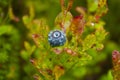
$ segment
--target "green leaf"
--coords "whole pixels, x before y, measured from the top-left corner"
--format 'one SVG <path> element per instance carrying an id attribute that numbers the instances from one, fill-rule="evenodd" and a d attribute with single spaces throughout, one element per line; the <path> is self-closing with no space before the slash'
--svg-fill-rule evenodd
<path id="1" fill-rule="evenodd" d="M 107 74 L 108 75 L 104 75 L 98 80 L 113 80 L 113 77 L 110 69 Z M 115 80 L 117 80 L 116 78 Z"/>
<path id="2" fill-rule="evenodd" d="M 109 80 L 113 80 L 113 78 L 111 70 L 110 69 L 107 75 L 108 79 Z"/>
<path id="3" fill-rule="evenodd" d="M 55 23 L 57 27 L 58 25 L 60 29 L 61 27 L 66 29 L 67 28 L 70 26 L 72 19 L 73 18 L 71 13 L 69 12 L 64 12 L 66 13 L 62 12 L 60 13 L 59 13 L 55 20 Z"/>
<path id="4" fill-rule="evenodd" d="M 104 45 L 100 43 L 97 43 L 96 45 L 96 49 L 99 51 L 103 49 L 104 47 Z"/>
<path id="5" fill-rule="evenodd" d="M 23 22 L 26 26 L 26 24 L 30 23 L 31 19 L 27 16 L 23 16 L 22 20 L 23 18 Z"/>
<path id="6" fill-rule="evenodd" d="M 29 55 L 30 55 L 35 51 L 36 47 L 35 45 L 33 46 L 31 46 L 28 42 L 24 42 L 24 45 L 26 50 Z"/>
<path id="7" fill-rule="evenodd" d="M 95 35 L 91 34 L 87 36 L 84 40 L 82 46 L 83 44 L 83 51 L 87 50 L 93 46 L 96 42 L 96 38 Z"/>
<path id="8" fill-rule="evenodd" d="M 0 36 L 7 33 L 11 31 L 11 26 L 5 25 L 1 26 L 0 27 Z"/>
<path id="9" fill-rule="evenodd" d="M 108 33 L 105 31 L 103 27 L 98 28 L 95 32 L 95 35 L 98 42 L 102 42 L 105 38 Z"/>
<path id="10" fill-rule="evenodd" d="M 91 12 L 95 12 L 97 10 L 98 6 L 98 0 L 87 0 L 88 2 L 88 11 Z"/>

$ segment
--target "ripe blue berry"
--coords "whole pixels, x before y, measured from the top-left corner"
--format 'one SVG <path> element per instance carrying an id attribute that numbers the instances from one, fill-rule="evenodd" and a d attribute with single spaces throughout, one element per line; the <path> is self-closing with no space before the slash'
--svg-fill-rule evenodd
<path id="1" fill-rule="evenodd" d="M 66 37 L 63 31 L 57 30 L 53 30 L 55 31 L 51 31 L 48 35 L 48 40 L 51 46 L 53 47 L 60 46 L 64 45 L 64 44 L 66 41 Z"/>

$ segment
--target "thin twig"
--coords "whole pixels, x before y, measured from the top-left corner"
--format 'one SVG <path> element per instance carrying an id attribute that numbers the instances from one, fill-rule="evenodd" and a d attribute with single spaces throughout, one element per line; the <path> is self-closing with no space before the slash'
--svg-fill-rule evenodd
<path id="1" fill-rule="evenodd" d="M 75 0 L 69 0 L 67 8 L 67 12 L 68 11 L 72 8 L 73 2 Z"/>

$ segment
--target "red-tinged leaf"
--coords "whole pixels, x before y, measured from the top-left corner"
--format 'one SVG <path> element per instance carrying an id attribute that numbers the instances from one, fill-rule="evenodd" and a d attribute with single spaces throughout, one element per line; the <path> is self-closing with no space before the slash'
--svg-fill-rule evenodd
<path id="1" fill-rule="evenodd" d="M 78 16 L 77 16 L 73 18 L 72 23 L 70 27 L 70 29 L 73 33 L 77 35 L 81 35 L 83 32 L 85 24 L 85 21 L 82 15 Z"/>
<path id="2" fill-rule="evenodd" d="M 112 58 L 113 62 L 117 63 L 120 59 L 120 55 L 119 51 L 115 50 L 114 50 L 112 54 Z"/>
<path id="3" fill-rule="evenodd" d="M 44 38 L 42 38 L 44 37 L 38 34 L 34 34 L 33 33 L 32 38 L 37 46 L 37 47 L 41 47 L 41 46 L 40 42 L 41 44 L 41 40 L 42 42 Z"/>
<path id="4" fill-rule="evenodd" d="M 99 15 L 95 15 L 95 21 L 98 22 L 100 18 L 100 16 Z"/>
<path id="5" fill-rule="evenodd" d="M 72 55 L 76 55 L 77 53 L 71 49 L 69 48 L 64 48 L 64 51 L 69 54 Z"/>
<path id="6" fill-rule="evenodd" d="M 30 59 L 30 61 L 35 67 L 37 65 L 37 61 L 34 59 Z"/>
<path id="7" fill-rule="evenodd" d="M 120 80 L 119 75 L 120 77 L 120 52 L 116 50 L 115 49 L 112 53 L 112 57 L 113 65 L 113 76 L 114 80 Z"/>
<path id="8" fill-rule="evenodd" d="M 62 52 L 63 50 L 58 48 L 54 48 L 53 51 L 57 54 L 63 53 Z"/>
<path id="9" fill-rule="evenodd" d="M 67 9 L 65 6 L 65 1 L 64 0 L 60 0 L 60 4 L 61 4 L 62 11 L 66 11 L 64 10 L 69 11 L 71 8 L 74 0 L 69 0 L 68 2 Z"/>
<path id="10" fill-rule="evenodd" d="M 67 10 L 68 12 L 71 8 L 73 4 L 73 1 L 75 0 L 69 0 L 67 8 Z"/>

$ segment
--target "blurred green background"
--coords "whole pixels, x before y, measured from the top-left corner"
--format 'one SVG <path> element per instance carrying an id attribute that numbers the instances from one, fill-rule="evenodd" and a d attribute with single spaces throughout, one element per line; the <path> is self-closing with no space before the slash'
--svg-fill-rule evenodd
<path id="1" fill-rule="evenodd" d="M 33 80 L 33 74 L 36 72 L 34 68 L 30 62 L 28 57 L 27 59 L 22 57 L 21 52 L 21 51 L 25 49 L 24 46 L 24 41 L 28 41 L 33 45 L 34 43 L 32 39 L 31 39 L 27 36 L 29 31 L 28 30 L 23 23 L 22 18 L 25 15 L 29 15 L 29 9 L 33 10 L 35 12 L 30 14 L 35 15 L 35 18 L 46 18 L 47 20 L 48 25 L 52 28 L 54 26 L 54 22 L 55 18 L 61 10 L 59 0 L 0 0 L 0 80 Z M 77 69 L 73 71 L 69 71 L 66 75 L 61 78 L 61 80 L 112 80 L 111 77 L 110 70 L 112 69 L 112 65 L 111 54 L 113 50 L 120 50 L 120 14 L 120 0 L 109 0 L 107 1 L 109 10 L 108 13 L 104 16 L 101 18 L 105 21 L 106 25 L 104 27 L 109 33 L 104 43 L 104 48 L 102 52 L 99 56 L 98 58 L 94 59 L 95 60 L 90 62 L 93 64 L 88 64 L 85 68 L 83 67 Z M 71 10 L 71 11 L 74 16 L 79 14 L 75 11 L 75 7 L 78 6 L 82 6 L 86 8 L 87 6 L 87 1 L 85 0 L 74 0 L 73 6 Z M 66 4 L 67 2 L 69 0 L 66 0 Z"/>

